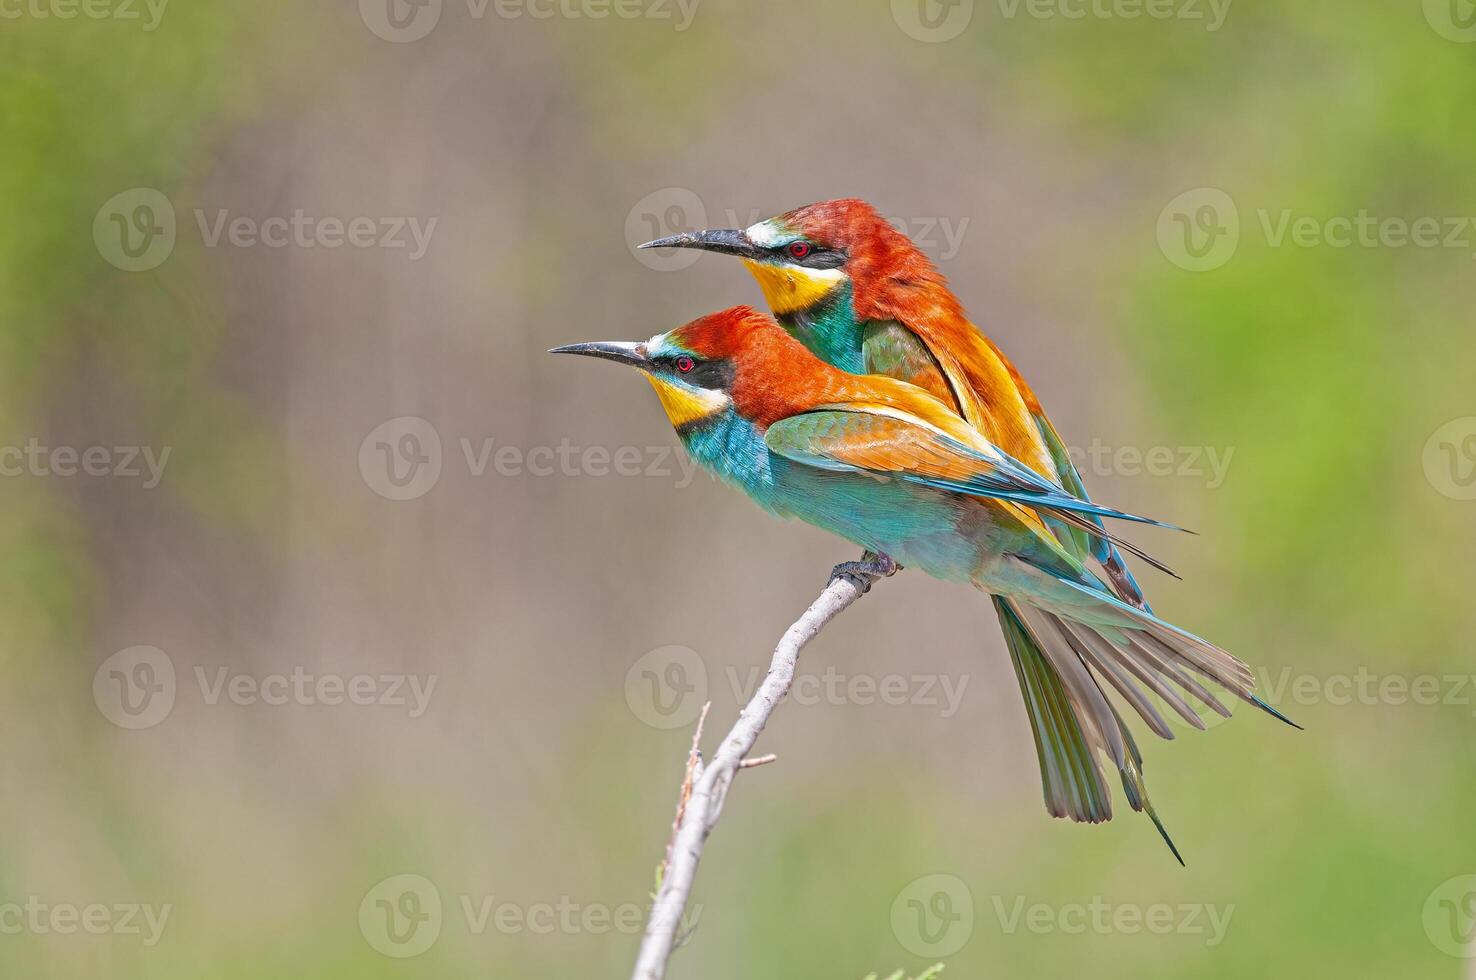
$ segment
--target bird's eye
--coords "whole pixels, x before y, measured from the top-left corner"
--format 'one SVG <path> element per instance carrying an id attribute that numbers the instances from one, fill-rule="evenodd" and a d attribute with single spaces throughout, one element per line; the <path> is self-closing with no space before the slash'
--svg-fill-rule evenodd
<path id="1" fill-rule="evenodd" d="M 675 366 L 678 372 L 685 374 L 691 372 L 695 366 L 695 362 L 692 357 L 685 355 L 680 355 L 675 360 Z"/>
<path id="2" fill-rule="evenodd" d="M 803 259 L 811 253 L 812 247 L 809 242 L 801 241 L 795 241 L 787 246 L 787 251 L 789 255 L 796 259 Z"/>

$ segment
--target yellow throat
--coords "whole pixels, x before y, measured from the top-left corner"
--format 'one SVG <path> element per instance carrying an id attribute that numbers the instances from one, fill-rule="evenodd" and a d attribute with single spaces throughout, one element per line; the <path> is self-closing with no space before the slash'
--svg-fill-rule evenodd
<path id="1" fill-rule="evenodd" d="M 694 389 L 660 376 L 649 373 L 645 375 L 655 390 L 672 425 L 677 428 L 702 420 L 722 409 L 730 401 L 723 392 Z"/>
<path id="2" fill-rule="evenodd" d="M 796 266 L 771 264 L 744 259 L 744 263 L 757 281 L 771 310 L 776 314 L 783 315 L 809 308 L 825 298 L 845 277 L 839 269 L 809 269 Z"/>

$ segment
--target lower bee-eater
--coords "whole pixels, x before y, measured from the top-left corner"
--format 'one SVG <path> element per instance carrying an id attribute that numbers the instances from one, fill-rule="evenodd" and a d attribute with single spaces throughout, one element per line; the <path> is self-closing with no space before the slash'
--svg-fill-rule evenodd
<path id="1" fill-rule="evenodd" d="M 1147 812 L 1174 853 L 1179 856 L 1147 798 L 1138 747 L 1103 687 L 1111 687 L 1164 739 L 1174 735 L 1145 689 L 1196 728 L 1205 725 L 1189 702 L 1196 700 L 1225 716 L 1230 712 L 1202 682 L 1209 681 L 1275 714 L 1253 694 L 1253 673 L 1232 655 L 1121 599 L 1057 539 L 1042 514 L 1089 533 L 1104 533 L 1092 521 L 1103 516 L 1155 523 L 1074 497 L 1006 453 L 927 390 L 891 377 L 843 373 L 815 357 L 768 316 L 743 306 L 706 316 L 644 342 L 579 343 L 554 350 L 614 360 L 638 368 L 652 385 L 672 425 L 693 459 L 773 513 L 827 529 L 881 556 L 872 572 L 884 575 L 899 562 L 941 579 L 969 583 L 994 597 L 1012 651 L 1027 643 L 1034 653 L 1015 664 L 1034 730 L 1050 812 L 1092 823 L 1110 819 L 1113 809 L 1100 758 L 1118 768 L 1130 806 Z"/>

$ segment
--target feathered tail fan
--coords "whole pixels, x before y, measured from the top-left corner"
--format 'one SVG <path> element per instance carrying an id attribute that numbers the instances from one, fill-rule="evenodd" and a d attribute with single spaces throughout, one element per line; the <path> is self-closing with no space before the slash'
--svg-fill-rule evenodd
<path id="1" fill-rule="evenodd" d="M 1096 824 L 1112 817 L 1111 798 L 1100 763 L 1105 755 L 1118 769 L 1129 806 L 1148 815 L 1181 865 L 1183 860 L 1148 799 L 1139 749 L 1118 711 L 1107 698 L 1100 680 L 1104 680 L 1164 739 L 1174 739 L 1174 733 L 1143 689 L 1151 690 L 1190 725 L 1203 730 L 1204 722 L 1189 704 L 1189 697 L 1228 717 L 1230 712 L 1194 675 L 1213 682 L 1284 721 L 1292 723 L 1252 693 L 1254 679 L 1249 668 L 1228 653 L 1141 612 L 1120 606 L 1125 626 L 1082 623 L 1015 599 L 992 596 L 1020 683 L 1037 748 L 1046 805 L 1052 815 Z"/>

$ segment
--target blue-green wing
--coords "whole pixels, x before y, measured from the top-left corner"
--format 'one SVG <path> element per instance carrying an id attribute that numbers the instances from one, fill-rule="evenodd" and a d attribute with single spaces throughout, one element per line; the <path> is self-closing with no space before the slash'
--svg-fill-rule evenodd
<path id="1" fill-rule="evenodd" d="M 893 476 L 947 491 L 994 499 L 1007 500 L 1065 515 L 1088 515 L 1075 523 L 1105 534 L 1104 530 L 1089 522 L 1089 517 L 1106 517 L 1170 528 L 1174 526 L 1072 497 L 1028 467 L 994 447 L 982 450 L 965 444 L 913 417 L 875 411 L 859 405 L 834 407 L 792 416 L 770 425 L 764 439 L 773 453 L 815 467 Z"/>

